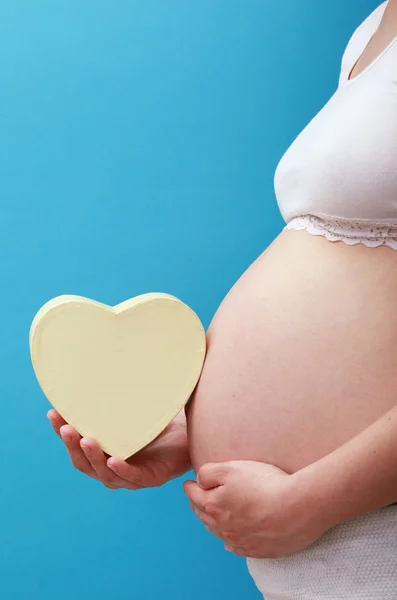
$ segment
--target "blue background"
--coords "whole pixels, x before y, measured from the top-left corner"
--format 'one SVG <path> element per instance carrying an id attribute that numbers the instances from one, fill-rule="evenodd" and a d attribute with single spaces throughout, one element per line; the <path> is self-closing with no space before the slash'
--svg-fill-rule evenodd
<path id="1" fill-rule="evenodd" d="M 273 176 L 277 162 L 292 140 L 332 94 L 337 83 L 342 52 L 352 31 L 378 3 L 360 0 L 321 2 L 314 0 L 6 0 L 0 5 L 0 260 L 2 328 L 1 361 L 1 528 L 0 567 L 2 596 L 19 600 L 84 598 L 88 600 L 167 599 L 178 600 L 253 599 L 261 597 L 247 574 L 244 560 L 224 552 L 221 543 L 209 535 L 191 513 L 179 480 L 160 489 L 134 493 L 109 491 L 72 469 L 61 444 L 46 422 L 47 404 L 32 373 L 28 347 L 28 328 L 37 309 L 51 297 L 65 293 L 81 294 L 111 304 L 146 291 L 165 291 L 176 295 L 196 309 L 206 327 L 227 290 L 284 226 L 274 199 Z"/>

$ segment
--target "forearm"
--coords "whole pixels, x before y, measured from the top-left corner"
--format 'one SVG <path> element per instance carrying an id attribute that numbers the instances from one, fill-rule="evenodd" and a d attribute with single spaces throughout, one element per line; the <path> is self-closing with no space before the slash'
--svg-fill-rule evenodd
<path id="1" fill-rule="evenodd" d="M 298 489 L 302 495 L 303 502 L 331 527 L 332 526 L 354 517 L 380 508 L 397 501 L 397 405 L 373 424 L 338 449 L 295 474 Z"/>

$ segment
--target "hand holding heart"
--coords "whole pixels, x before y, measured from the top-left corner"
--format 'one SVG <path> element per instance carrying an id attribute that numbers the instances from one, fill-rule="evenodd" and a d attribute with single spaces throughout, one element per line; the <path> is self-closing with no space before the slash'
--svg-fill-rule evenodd
<path id="1" fill-rule="evenodd" d="M 48 416 L 54 430 L 64 443 L 66 447 L 73 466 L 86 475 L 101 482 L 106 487 L 113 490 L 122 488 L 132 490 L 161 486 L 170 480 L 180 476 L 190 468 L 190 463 L 187 440 L 186 421 L 183 412 L 161 433 L 159 437 L 132 457 L 126 461 L 106 455 L 96 441 L 89 438 L 82 438 L 75 429 L 66 423 L 56 410 L 50 410 Z"/>
<path id="2" fill-rule="evenodd" d="M 291 475 L 272 465 L 248 461 L 234 461 L 230 462 L 204 465 L 197 474 L 197 482 L 187 481 L 184 485 L 185 492 L 190 500 L 192 509 L 211 532 L 226 542 L 226 548 L 240 556 L 256 558 L 279 558 L 287 554 L 305 549 L 317 540 L 327 530 L 319 518 L 310 511 L 304 499 L 304 491 L 300 486 L 298 473 Z"/>
<path id="3" fill-rule="evenodd" d="M 184 407 L 197 382 L 203 365 L 206 348 L 205 331 L 196 314 L 187 306 L 176 298 L 167 294 L 153 293 L 136 297 L 112 307 L 78 296 L 61 296 L 50 301 L 39 310 L 31 326 L 30 345 L 33 366 L 41 387 L 56 410 L 51 410 L 48 415 L 54 430 L 65 443 L 72 463 L 77 469 L 112 489 L 124 488 L 131 489 L 159 486 L 187 471 L 190 466 Z"/>

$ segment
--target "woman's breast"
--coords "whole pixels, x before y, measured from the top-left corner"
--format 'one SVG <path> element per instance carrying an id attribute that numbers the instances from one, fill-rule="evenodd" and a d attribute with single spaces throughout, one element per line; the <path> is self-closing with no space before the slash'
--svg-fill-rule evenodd
<path id="1" fill-rule="evenodd" d="M 202 375 L 188 411 L 188 429 L 192 462 L 195 471 L 204 463 L 240 459 L 267 462 L 293 473 L 332 451 L 365 428 L 397 403 L 397 252 L 386 247 L 368 248 L 360 244 L 353 246 L 331 242 L 303 231 L 284 231 L 238 281 L 219 308 L 208 331 L 208 351 Z"/>

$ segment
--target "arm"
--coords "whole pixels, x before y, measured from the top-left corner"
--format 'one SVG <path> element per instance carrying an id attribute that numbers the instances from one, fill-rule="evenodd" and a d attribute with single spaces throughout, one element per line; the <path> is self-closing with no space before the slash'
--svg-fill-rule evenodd
<path id="1" fill-rule="evenodd" d="M 318 461 L 295 473 L 296 479 L 304 499 L 316 514 L 332 526 L 365 513 L 381 508 L 397 501 L 397 405 L 351 440 Z"/>

